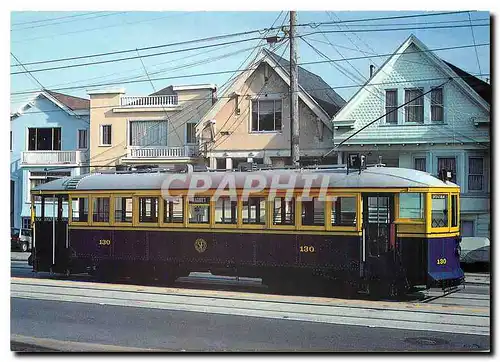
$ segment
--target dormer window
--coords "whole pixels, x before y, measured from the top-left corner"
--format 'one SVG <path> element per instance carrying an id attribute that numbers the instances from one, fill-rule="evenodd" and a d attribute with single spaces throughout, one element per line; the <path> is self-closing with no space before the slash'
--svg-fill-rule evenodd
<path id="1" fill-rule="evenodd" d="M 419 88 L 412 89 L 405 89 L 405 103 L 411 102 L 405 106 L 405 121 L 413 123 L 423 123 L 424 119 L 424 110 L 423 89 Z"/>

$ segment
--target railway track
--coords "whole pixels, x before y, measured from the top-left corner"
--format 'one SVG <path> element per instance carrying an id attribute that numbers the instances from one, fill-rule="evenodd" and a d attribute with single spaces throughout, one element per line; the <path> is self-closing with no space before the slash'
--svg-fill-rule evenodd
<path id="1" fill-rule="evenodd" d="M 479 306 L 475 307 L 455 305 L 445 305 L 414 302 L 401 302 L 358 300 L 350 300 L 333 298 L 279 295 L 249 292 L 157 287 L 120 284 L 91 283 L 82 281 L 77 283 L 67 280 L 20 278 L 11 278 L 11 298 L 21 298 L 120 306 L 224 314 L 327 323 L 414 330 L 424 330 L 440 332 L 489 335 L 490 317 L 489 307 Z"/>

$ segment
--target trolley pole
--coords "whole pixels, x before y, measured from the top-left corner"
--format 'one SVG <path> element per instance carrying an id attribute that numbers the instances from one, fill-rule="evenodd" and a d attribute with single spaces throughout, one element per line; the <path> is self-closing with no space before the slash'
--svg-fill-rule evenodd
<path id="1" fill-rule="evenodd" d="M 299 118 L 298 95 L 298 69 L 297 54 L 296 31 L 295 25 L 297 16 L 295 11 L 290 11 L 290 29 L 289 33 L 290 45 L 290 113 L 291 135 L 291 153 L 292 165 L 296 168 L 300 166 L 299 159 Z"/>

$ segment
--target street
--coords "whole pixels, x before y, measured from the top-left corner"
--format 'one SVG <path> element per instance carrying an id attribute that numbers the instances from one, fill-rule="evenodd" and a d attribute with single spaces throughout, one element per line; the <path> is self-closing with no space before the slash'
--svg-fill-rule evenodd
<path id="1" fill-rule="evenodd" d="M 55 278 L 40 274 L 35 277 L 22 256 L 13 256 L 11 286 L 11 338 L 14 342 L 38 345 L 46 349 L 70 351 L 100 351 L 107 350 L 130 351 L 144 350 L 179 351 L 407 351 L 430 350 L 437 351 L 490 350 L 490 300 L 488 279 L 483 275 L 468 275 L 471 281 L 460 291 L 443 297 L 440 290 L 426 291 L 422 297 L 407 301 L 371 300 L 360 298 L 348 299 L 270 294 L 256 279 L 217 277 L 204 273 L 197 273 L 178 281 L 173 287 L 96 283 L 86 276 L 76 276 L 69 279 Z"/>

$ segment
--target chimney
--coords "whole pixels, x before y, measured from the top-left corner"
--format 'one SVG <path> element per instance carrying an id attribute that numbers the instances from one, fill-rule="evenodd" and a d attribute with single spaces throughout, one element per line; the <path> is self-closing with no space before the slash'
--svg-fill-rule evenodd
<path id="1" fill-rule="evenodd" d="M 372 63 L 370 66 L 370 76 L 369 78 L 371 79 L 374 73 L 375 67 Z"/>

